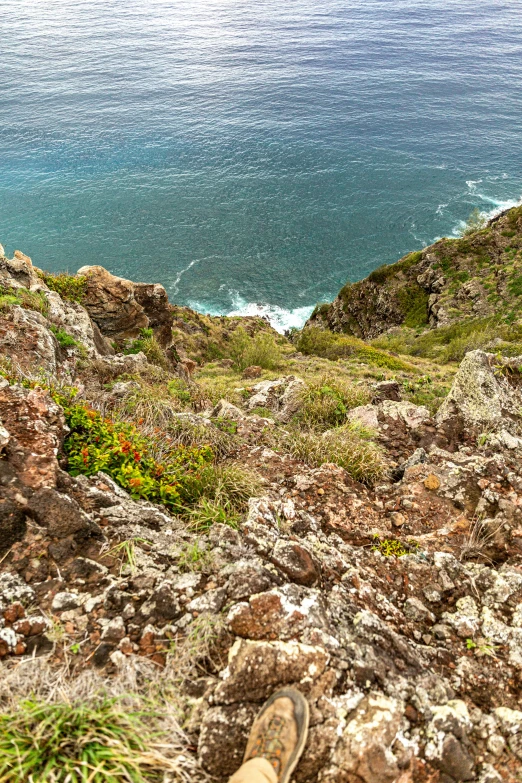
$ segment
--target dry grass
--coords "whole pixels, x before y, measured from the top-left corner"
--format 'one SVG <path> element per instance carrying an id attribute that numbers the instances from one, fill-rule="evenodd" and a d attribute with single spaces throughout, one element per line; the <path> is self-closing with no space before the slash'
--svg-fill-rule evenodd
<path id="1" fill-rule="evenodd" d="M 345 469 L 354 479 L 366 484 L 372 485 L 386 476 L 388 470 L 382 449 L 376 444 L 370 440 L 371 433 L 351 424 L 346 424 L 335 429 L 327 431 L 321 435 L 313 431 L 305 431 L 291 430 L 283 433 L 279 443 L 280 447 L 296 458 L 316 468 L 325 463 L 334 463 Z"/>
<path id="2" fill-rule="evenodd" d="M 356 385 L 348 380 L 332 373 L 326 373 L 308 381 L 301 395 L 300 407 L 295 420 L 306 427 L 323 431 L 343 424 L 346 420 L 348 412 L 355 407 L 369 403 L 371 395 L 366 387 L 362 385 Z"/>
<path id="3" fill-rule="evenodd" d="M 27 660 L 10 669 L 4 669 L 0 685 L 0 782 L 7 783 L 26 781 L 34 783 L 144 783 L 154 781 L 175 781 L 179 783 L 206 779 L 187 750 L 188 742 L 179 724 L 181 675 L 177 667 L 168 666 L 165 672 L 140 659 L 129 659 L 116 676 L 106 679 L 90 670 L 73 679 L 65 668 L 55 669 L 44 658 Z M 194 642 L 186 643 L 184 653 L 177 656 L 178 661 L 196 660 L 198 656 L 208 654 L 209 640 L 203 639 L 198 648 Z"/>

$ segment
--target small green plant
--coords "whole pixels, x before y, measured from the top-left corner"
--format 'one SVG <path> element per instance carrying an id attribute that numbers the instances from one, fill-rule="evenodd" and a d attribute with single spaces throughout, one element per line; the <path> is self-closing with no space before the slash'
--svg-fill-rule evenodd
<path id="1" fill-rule="evenodd" d="M 157 738 L 149 727 L 153 712 L 128 712 L 116 699 L 106 698 L 93 705 L 84 702 L 47 704 L 31 699 L 20 703 L 17 709 L 0 714 L 0 783 L 16 783 L 26 781 L 33 783 L 145 783 L 152 780 L 162 780 L 164 771 L 173 768 L 174 764 L 156 749 Z"/>
<path id="2" fill-rule="evenodd" d="M 107 555 L 120 560 L 120 572 L 121 574 L 126 566 L 132 574 L 137 570 L 137 562 L 136 547 L 140 544 L 151 544 L 147 540 L 139 537 L 134 537 L 123 541 L 111 548 L 107 553 Z"/>
<path id="3" fill-rule="evenodd" d="M 81 276 L 77 277 L 66 273 L 53 274 L 45 271 L 39 273 L 42 279 L 49 289 L 58 293 L 64 299 L 81 304 L 84 298 L 87 283 L 87 279 Z"/>
<path id="4" fill-rule="evenodd" d="M 130 345 L 124 349 L 124 353 L 128 355 L 143 352 L 150 363 L 162 367 L 167 367 L 167 362 L 165 354 L 161 348 L 155 336 L 152 328 L 144 328 L 140 330 L 140 337 L 132 341 Z"/>
<path id="5" fill-rule="evenodd" d="M 178 564 L 183 571 L 199 571 L 206 567 L 211 562 L 212 558 L 211 550 L 208 550 L 200 546 L 199 540 L 193 542 L 186 545 L 178 554 Z"/>
<path id="6" fill-rule="evenodd" d="M 82 357 L 86 357 L 87 353 L 84 345 L 61 328 L 51 324 L 50 328 L 61 348 L 65 349 L 74 348 Z"/>
<path id="7" fill-rule="evenodd" d="M 466 646 L 467 650 L 474 650 L 477 657 L 489 657 L 496 658 L 496 652 L 499 648 L 499 646 L 492 643 L 490 640 L 479 637 L 476 643 L 472 638 L 466 638 Z"/>
<path id="8" fill-rule="evenodd" d="M 373 536 L 374 542 L 371 548 L 372 551 L 378 551 L 386 557 L 402 557 L 409 554 L 418 549 L 418 544 L 415 542 L 408 542 L 407 545 L 396 539 L 382 539 L 377 535 Z"/>
<path id="9" fill-rule="evenodd" d="M 282 358 L 281 350 L 277 343 L 273 335 L 267 332 L 259 332 L 252 337 L 241 327 L 238 327 L 233 333 L 230 342 L 230 355 L 234 362 L 235 367 L 241 371 L 250 366 L 255 365 L 267 370 L 277 369 L 281 362 Z"/>

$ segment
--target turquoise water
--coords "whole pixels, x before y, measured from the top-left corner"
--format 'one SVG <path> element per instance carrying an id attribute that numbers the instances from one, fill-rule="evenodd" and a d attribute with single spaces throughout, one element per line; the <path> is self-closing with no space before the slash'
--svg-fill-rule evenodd
<path id="1" fill-rule="evenodd" d="M 522 10 L 515 0 L 286 0 L 34 0 L 2 0 L 0 14 L 0 240 L 9 252 L 19 247 L 40 266 L 55 271 L 99 263 L 117 274 L 138 280 L 163 282 L 173 300 L 209 312 L 265 312 L 280 327 L 301 324 L 315 302 L 332 298 L 343 284 L 457 229 L 476 205 L 487 213 L 519 201 L 522 194 Z"/>

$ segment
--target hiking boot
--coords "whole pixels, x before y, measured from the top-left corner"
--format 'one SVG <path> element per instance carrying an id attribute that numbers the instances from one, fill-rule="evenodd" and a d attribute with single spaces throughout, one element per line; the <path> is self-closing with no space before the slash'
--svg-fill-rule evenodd
<path id="1" fill-rule="evenodd" d="M 278 783 L 287 783 L 303 751 L 308 734 L 309 710 L 307 701 L 299 691 L 290 688 L 279 691 L 272 695 L 264 705 L 255 720 L 250 733 L 243 762 L 260 757 L 267 759 L 277 773 Z"/>

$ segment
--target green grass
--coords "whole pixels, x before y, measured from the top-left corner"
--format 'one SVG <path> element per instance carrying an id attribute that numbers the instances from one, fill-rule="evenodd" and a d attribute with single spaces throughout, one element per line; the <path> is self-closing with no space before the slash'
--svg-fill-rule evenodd
<path id="1" fill-rule="evenodd" d="M 340 425 L 345 422 L 350 409 L 370 402 L 370 395 L 366 387 L 353 384 L 349 380 L 330 374 L 321 374 L 318 378 L 309 380 L 301 394 L 300 407 L 298 412 L 294 418 L 295 422 L 310 428 L 323 431 Z"/>
<path id="2" fill-rule="evenodd" d="M 150 727 L 152 714 L 145 712 L 130 712 L 116 699 L 106 698 L 92 705 L 84 702 L 47 704 L 33 699 L 20 702 L 18 709 L 0 714 L 0 783 L 132 783 L 161 782 L 166 770 L 173 767 L 172 762 L 153 748 L 157 740 Z"/>
<path id="3" fill-rule="evenodd" d="M 83 300 L 87 283 L 87 279 L 82 276 L 78 277 L 63 273 L 53 274 L 45 271 L 39 273 L 48 288 L 57 293 L 64 299 L 81 304 Z"/>
<path id="4" fill-rule="evenodd" d="M 44 293 L 39 291 L 35 292 L 22 287 L 18 288 L 13 288 L 4 286 L 0 286 L 0 311 L 4 311 L 8 310 L 13 306 L 17 305 L 25 309 L 33 310 L 46 316 L 48 309 L 48 303 Z"/>
<path id="5" fill-rule="evenodd" d="M 411 365 L 396 357 L 355 337 L 336 334 L 325 329 L 313 326 L 309 326 L 300 333 L 296 346 L 299 351 L 306 355 L 316 355 L 334 361 L 340 359 L 354 359 L 371 366 L 396 371 L 415 372 L 415 368 Z"/>
<path id="6" fill-rule="evenodd" d="M 313 431 L 302 431 L 294 428 L 282 434 L 279 445 L 282 449 L 296 458 L 314 467 L 318 467 L 325 463 L 334 463 L 345 469 L 354 479 L 370 486 L 387 475 L 387 468 L 383 452 L 379 446 L 370 440 L 372 434 L 353 424 L 346 424 L 321 434 Z"/>

